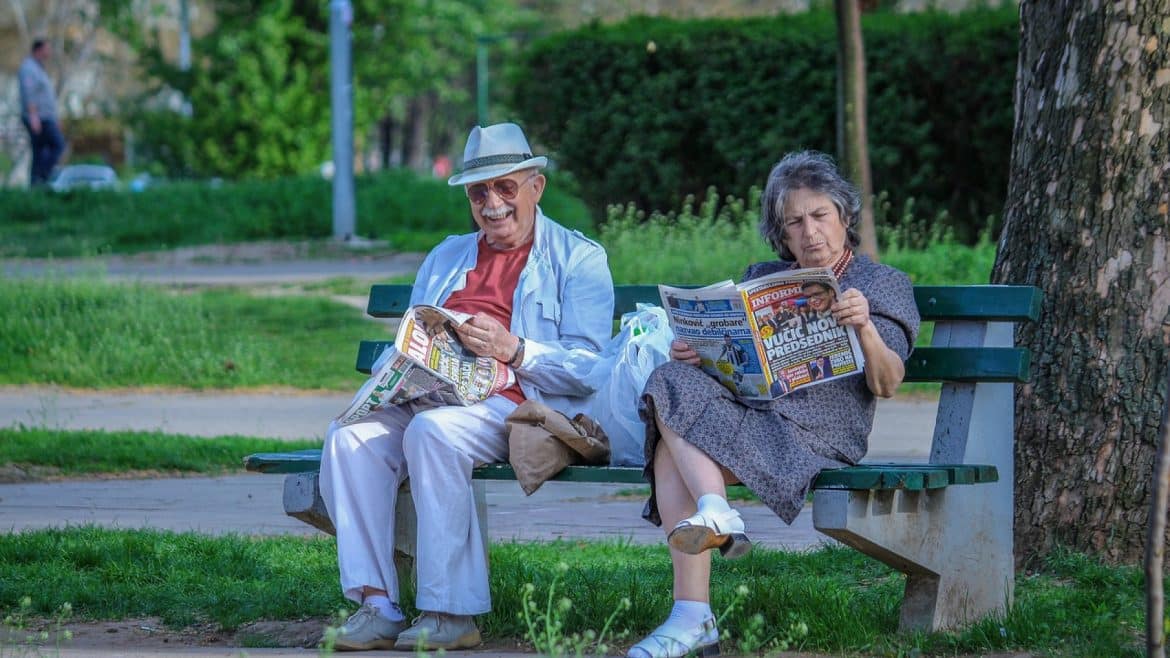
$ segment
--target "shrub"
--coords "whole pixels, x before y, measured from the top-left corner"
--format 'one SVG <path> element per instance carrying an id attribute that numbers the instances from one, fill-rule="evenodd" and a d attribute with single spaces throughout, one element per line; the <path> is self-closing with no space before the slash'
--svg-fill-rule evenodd
<path id="1" fill-rule="evenodd" d="M 711 185 L 738 195 L 761 184 L 782 153 L 803 147 L 835 152 L 835 20 L 828 10 L 802 14 L 740 20 L 688 21 L 641 17 L 611 26 L 594 25 L 542 39 L 529 49 L 515 77 L 513 101 L 531 135 L 552 148 L 560 164 L 580 179 L 583 198 L 598 217 L 610 203 L 631 203 L 648 210 L 676 209 L 688 195 L 700 196 Z M 1005 193 L 1012 128 L 1012 91 L 1018 46 L 1018 20 L 1012 6 L 953 15 L 931 12 L 908 15 L 880 12 L 863 17 L 868 74 L 870 150 L 875 189 L 888 189 L 896 206 L 913 197 L 924 216 L 933 218 L 948 209 L 961 239 L 974 241 L 987 216 L 1000 213 Z"/>

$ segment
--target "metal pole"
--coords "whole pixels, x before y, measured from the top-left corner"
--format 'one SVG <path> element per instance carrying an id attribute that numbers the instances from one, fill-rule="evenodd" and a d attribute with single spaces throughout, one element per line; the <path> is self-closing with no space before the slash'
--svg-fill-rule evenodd
<path id="1" fill-rule="evenodd" d="M 488 126 L 488 47 L 487 49 L 488 39 L 484 37 L 477 37 L 476 65 L 477 97 L 477 111 L 478 125 L 483 126 Z"/>
<path id="2" fill-rule="evenodd" d="M 353 124 L 350 28 L 352 21 L 352 6 L 348 0 L 330 0 L 330 55 L 331 77 L 332 133 L 334 171 L 332 180 L 333 192 L 333 236 L 335 240 L 348 241 L 353 238 L 355 231 L 354 177 L 353 166 Z"/>
<path id="3" fill-rule="evenodd" d="M 179 47 L 179 66 L 181 71 L 189 71 L 191 64 L 191 48 L 189 18 L 189 9 L 188 0 L 180 0 L 180 24 Z"/>

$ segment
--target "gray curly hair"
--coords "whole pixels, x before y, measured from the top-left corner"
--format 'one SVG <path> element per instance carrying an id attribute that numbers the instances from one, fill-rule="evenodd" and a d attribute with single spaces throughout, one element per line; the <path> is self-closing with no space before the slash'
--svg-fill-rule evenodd
<path id="1" fill-rule="evenodd" d="M 834 161 L 829 155 L 816 151 L 806 150 L 785 155 L 772 169 L 761 197 L 760 233 L 782 260 L 795 261 L 795 255 L 784 243 L 785 237 L 784 207 L 789 193 L 794 190 L 804 188 L 829 197 L 835 205 L 847 232 L 847 241 L 850 247 L 857 247 L 860 241 L 856 227 L 860 217 L 861 199 L 857 188 L 840 174 Z"/>

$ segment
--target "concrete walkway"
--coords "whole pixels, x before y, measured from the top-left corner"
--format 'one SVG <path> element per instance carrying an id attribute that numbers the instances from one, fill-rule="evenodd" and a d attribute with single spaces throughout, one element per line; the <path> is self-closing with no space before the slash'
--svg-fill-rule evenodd
<path id="1" fill-rule="evenodd" d="M 45 483 L 0 484 L 0 531 L 90 524 L 123 528 L 154 528 L 211 533 L 314 535 L 317 531 L 283 514 L 281 476 L 247 474 L 212 478 L 171 478 L 144 480 L 97 480 Z M 348 394 L 97 393 L 48 388 L 9 388 L 0 389 L 0 426 L 22 425 L 60 429 L 153 430 L 200 436 L 242 435 L 279 438 L 322 438 L 326 421 L 349 401 Z M 490 536 L 495 540 L 551 540 L 559 538 L 620 539 L 643 543 L 661 543 L 662 531 L 640 520 L 643 499 L 613 497 L 628 485 L 550 482 L 528 498 L 514 482 L 487 482 Z M 926 460 L 933 423 L 933 402 L 900 400 L 880 403 L 868 461 Z M 763 546 L 801 551 L 829 540 L 812 529 L 810 509 L 787 527 L 762 505 L 748 505 L 743 511 L 754 538 Z"/>

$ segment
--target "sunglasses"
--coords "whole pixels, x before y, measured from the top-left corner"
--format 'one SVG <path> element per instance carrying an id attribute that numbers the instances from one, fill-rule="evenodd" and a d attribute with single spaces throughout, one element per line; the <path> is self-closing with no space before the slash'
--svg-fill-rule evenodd
<path id="1" fill-rule="evenodd" d="M 506 201 L 514 199 L 522 186 L 540 173 L 533 173 L 519 183 L 511 179 L 503 178 L 496 179 L 486 183 L 476 183 L 466 187 L 466 195 L 473 204 L 480 205 L 486 203 L 490 190 L 494 191 L 498 197 Z"/>

